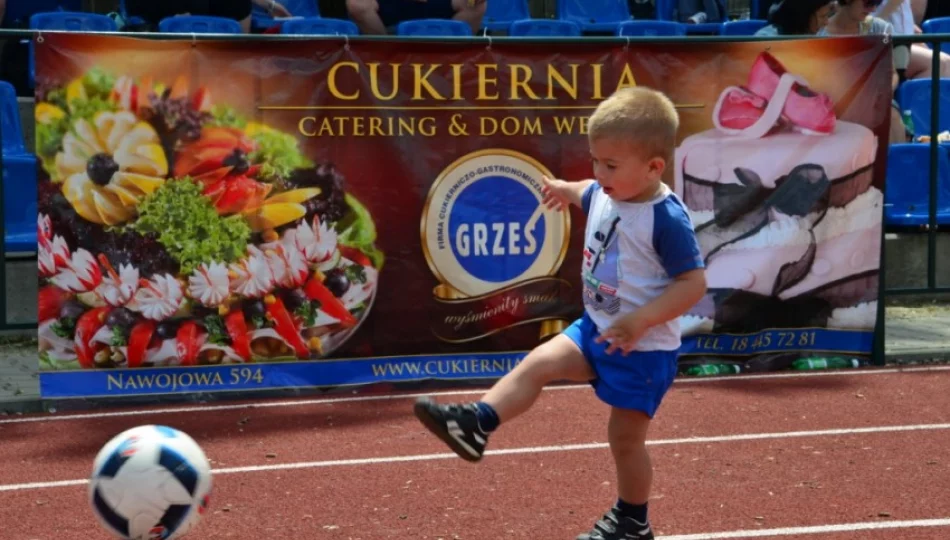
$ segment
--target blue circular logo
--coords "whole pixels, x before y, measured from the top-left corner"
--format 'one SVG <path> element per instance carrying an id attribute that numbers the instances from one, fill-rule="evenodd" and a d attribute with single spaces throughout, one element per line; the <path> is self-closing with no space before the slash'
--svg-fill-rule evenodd
<path id="1" fill-rule="evenodd" d="M 476 278 L 488 282 L 502 283 L 523 275 L 537 259 L 546 236 L 544 210 L 538 197 L 528 186 L 512 178 L 501 176 L 486 176 L 463 188 L 454 203 L 448 223 L 452 251 L 462 268 Z"/>

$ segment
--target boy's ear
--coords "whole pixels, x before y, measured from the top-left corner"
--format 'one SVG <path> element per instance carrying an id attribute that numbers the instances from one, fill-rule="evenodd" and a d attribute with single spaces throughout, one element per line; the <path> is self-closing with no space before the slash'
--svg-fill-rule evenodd
<path id="1" fill-rule="evenodd" d="M 661 177 L 664 173 L 666 164 L 665 160 L 661 157 L 656 156 L 650 159 L 647 163 L 648 168 L 648 172 L 655 173 L 657 177 Z"/>

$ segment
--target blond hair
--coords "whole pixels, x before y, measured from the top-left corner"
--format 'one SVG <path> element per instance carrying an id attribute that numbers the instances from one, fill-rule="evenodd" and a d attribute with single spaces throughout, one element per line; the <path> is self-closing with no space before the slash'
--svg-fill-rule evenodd
<path id="1" fill-rule="evenodd" d="M 631 87 L 618 90 L 599 104 L 588 120 L 588 136 L 590 140 L 608 137 L 627 140 L 637 146 L 642 158 L 662 157 L 668 164 L 672 161 L 679 124 L 679 116 L 673 103 L 664 93 L 645 87 Z"/>

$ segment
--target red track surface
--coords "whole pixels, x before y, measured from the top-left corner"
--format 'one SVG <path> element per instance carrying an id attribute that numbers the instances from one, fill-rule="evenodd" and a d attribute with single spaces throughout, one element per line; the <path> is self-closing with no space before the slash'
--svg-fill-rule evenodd
<path id="1" fill-rule="evenodd" d="M 217 469 L 263 465 L 270 470 L 215 474 L 211 511 L 191 537 L 205 539 L 455 539 L 493 540 L 502 538 L 569 539 L 588 528 L 615 498 L 613 468 L 606 447 L 539 452 L 531 448 L 606 442 L 606 409 L 588 389 L 547 390 L 530 413 L 506 425 L 491 439 L 490 450 L 528 449 L 521 453 L 488 456 L 479 465 L 441 456 L 449 451 L 417 423 L 411 412 L 411 399 L 334 402 L 304 405 L 0 424 L 0 536 L 5 540 L 103 538 L 88 508 L 85 485 L 10 489 L 10 485 L 86 479 L 97 449 L 116 433 L 136 425 L 159 423 L 185 430 L 199 441 Z M 679 382 L 668 395 L 650 435 L 656 471 L 651 513 L 655 528 L 662 536 L 909 520 L 949 520 L 944 526 L 879 530 L 789 534 L 782 537 L 827 540 L 936 540 L 950 537 L 950 370 L 865 375 L 843 374 L 815 377 Z M 280 464 L 368 458 L 378 461 L 275 470 Z M 854 429 L 907 426 L 898 432 L 854 432 Z M 753 441 L 734 437 L 746 434 L 767 434 Z M 398 456 L 423 456 L 417 461 L 392 461 Z M 795 434 L 789 432 L 843 430 L 838 433 Z M 670 441 L 695 437 L 713 437 L 712 441 Z M 470 399 L 476 396 L 443 396 L 438 399 Z M 913 427 L 940 424 L 935 430 Z"/>

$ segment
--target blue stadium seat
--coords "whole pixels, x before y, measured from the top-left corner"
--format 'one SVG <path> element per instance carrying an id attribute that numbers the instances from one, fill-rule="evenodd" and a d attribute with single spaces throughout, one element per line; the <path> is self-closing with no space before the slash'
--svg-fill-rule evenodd
<path id="1" fill-rule="evenodd" d="M 309 17 L 305 18 L 295 19 L 285 21 L 281 27 L 281 34 L 312 35 L 347 35 L 354 36 L 359 35 L 359 30 L 356 24 L 351 21 L 342 19 L 314 17 Z"/>
<path id="2" fill-rule="evenodd" d="M 627 0 L 557 0 L 557 19 L 578 23 L 584 31 L 593 32 L 615 32 L 620 23 L 631 20 L 631 16 Z"/>
<path id="3" fill-rule="evenodd" d="M 402 36 L 472 36 L 472 30 L 470 25 L 461 21 L 446 19 L 417 19 L 400 22 L 397 26 L 397 35 Z"/>
<path id="4" fill-rule="evenodd" d="M 929 135 L 931 128 L 930 106 L 931 96 L 931 79 L 914 79 L 903 82 L 897 91 L 897 101 L 902 111 L 910 110 L 914 126 L 915 135 Z M 940 79 L 939 89 L 940 103 L 939 118 L 937 127 L 938 131 L 950 130 L 950 79 Z"/>
<path id="5" fill-rule="evenodd" d="M 720 35 L 729 36 L 750 36 L 754 35 L 756 31 L 768 25 L 767 20 L 750 19 L 745 20 L 739 20 L 723 22 L 720 26 Z"/>
<path id="6" fill-rule="evenodd" d="M 164 18 L 159 23 L 159 32 L 168 33 L 189 33 L 212 34 L 242 34 L 243 31 L 238 21 L 224 17 L 198 16 L 186 15 L 188 16 L 177 16 Z"/>
<path id="7" fill-rule="evenodd" d="M 950 17 L 940 17 L 936 18 L 933 18 L 923 22 L 921 28 L 924 33 L 943 34 L 950 34 Z M 941 50 L 945 52 L 946 46 L 941 47 L 937 47 Z M 926 43 L 928 47 L 933 48 L 932 44 Z"/>
<path id="8" fill-rule="evenodd" d="M 89 32 L 112 32 L 117 31 L 117 25 L 113 19 L 105 15 L 81 12 L 54 11 L 33 14 L 30 18 L 29 28 L 38 30 Z M 34 44 L 31 40 L 29 54 L 30 78 L 30 85 L 33 86 L 35 82 L 35 55 Z"/>
<path id="9" fill-rule="evenodd" d="M 281 0 L 281 4 L 295 17 L 302 17 L 307 18 L 320 17 L 318 0 Z M 261 30 L 285 23 L 290 21 L 288 20 L 274 19 L 265 9 L 253 3 L 252 16 L 252 28 Z"/>
<path id="10" fill-rule="evenodd" d="M 941 17 L 937 18 L 933 18 L 923 22 L 921 28 L 925 33 L 946 34 L 950 34 L 950 17 Z"/>
<path id="11" fill-rule="evenodd" d="M 669 21 L 657 21 L 636 20 L 625 22 L 619 25 L 615 35 L 622 36 L 686 36 L 686 25 L 680 23 Z"/>
<path id="12" fill-rule="evenodd" d="M 921 143 L 890 144 L 888 157 L 885 193 L 885 224 L 890 226 L 919 227 L 929 224 L 929 179 L 930 145 Z M 941 226 L 950 225 L 950 158 L 944 149 L 940 149 L 938 156 L 937 222 Z"/>
<path id="13" fill-rule="evenodd" d="M 556 36 L 569 37 L 580 36 L 582 32 L 580 25 L 571 21 L 566 21 L 546 19 L 524 19 L 512 22 L 509 28 L 509 36 Z"/>
<path id="14" fill-rule="evenodd" d="M 663 21 L 671 21 L 678 22 L 676 10 L 677 0 L 656 0 L 656 19 Z M 719 34 L 721 25 L 720 21 L 711 23 L 693 24 L 685 24 L 685 30 L 687 34 Z"/>
<path id="15" fill-rule="evenodd" d="M 36 226 L 37 214 L 37 161 L 35 156 L 27 152 L 24 142 L 15 89 L 12 85 L 4 81 L 0 81 L 0 130 L 2 130 L 2 162 L 3 214 L 5 233 L 4 243 L 7 252 L 35 252 L 37 248 Z"/>
<path id="16" fill-rule="evenodd" d="M 62 11 L 73 12 L 81 12 L 83 8 L 83 4 L 82 0 L 12 0 L 6 2 L 5 10 L 2 21 L 3 28 L 24 28 L 29 26 L 31 16 L 37 13 Z"/>
<path id="17" fill-rule="evenodd" d="M 486 5 L 486 10 L 483 20 L 483 27 L 488 30 L 494 31 L 503 30 L 508 30 L 511 24 L 515 21 L 531 18 L 527 0 L 489 0 Z"/>

